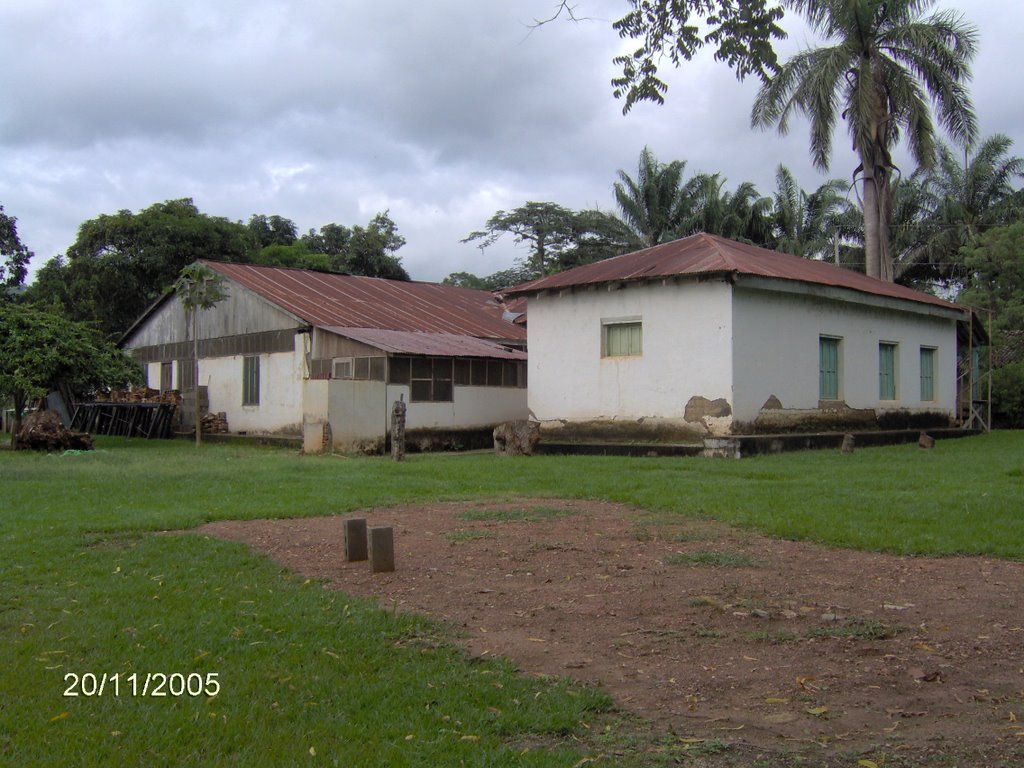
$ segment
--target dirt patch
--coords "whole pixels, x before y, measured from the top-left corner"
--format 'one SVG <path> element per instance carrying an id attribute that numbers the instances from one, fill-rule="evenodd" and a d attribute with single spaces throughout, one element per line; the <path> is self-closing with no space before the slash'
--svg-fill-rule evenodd
<path id="1" fill-rule="evenodd" d="M 1024 564 L 978 558 L 902 558 L 765 538 L 709 521 L 657 517 L 611 503 L 541 500 L 498 503 L 423 505 L 363 511 L 369 525 L 394 526 L 397 572 L 372 575 L 366 563 L 344 564 L 342 518 L 211 523 L 198 531 L 248 543 L 298 572 L 354 595 L 375 597 L 386 607 L 424 613 L 458 628 L 471 654 L 508 656 L 524 671 L 571 677 L 604 687 L 620 705 L 684 738 L 714 739 L 850 765 L 862 756 L 886 756 L 890 764 L 946 764 L 946 758 L 966 759 L 970 765 L 1010 764 L 1024 755 Z"/>

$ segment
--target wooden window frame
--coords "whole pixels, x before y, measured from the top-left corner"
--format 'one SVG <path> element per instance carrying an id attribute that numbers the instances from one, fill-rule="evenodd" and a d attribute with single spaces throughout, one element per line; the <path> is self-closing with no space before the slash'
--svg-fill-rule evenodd
<path id="1" fill-rule="evenodd" d="M 879 400 L 885 402 L 894 402 L 899 400 L 898 360 L 899 346 L 897 342 L 880 341 L 878 345 Z"/>
<path id="2" fill-rule="evenodd" d="M 601 332 L 601 358 L 632 358 L 643 357 L 643 324 L 641 318 L 621 318 L 612 320 L 603 320 Z M 624 332 L 628 334 L 625 344 L 626 351 L 618 351 L 621 346 L 621 340 L 617 337 Z M 636 331 L 635 338 L 633 333 L 634 329 Z M 616 338 L 613 341 L 613 334 Z"/>
<path id="3" fill-rule="evenodd" d="M 923 402 L 936 402 L 935 372 L 935 361 L 937 354 L 937 347 L 921 346 L 919 362 L 920 369 L 920 400 Z"/>

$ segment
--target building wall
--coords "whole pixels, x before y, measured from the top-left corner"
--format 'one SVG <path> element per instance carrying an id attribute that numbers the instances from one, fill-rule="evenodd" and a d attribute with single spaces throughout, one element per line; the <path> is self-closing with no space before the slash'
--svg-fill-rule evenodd
<path id="1" fill-rule="evenodd" d="M 956 375 L 956 320 L 925 309 L 913 312 L 882 306 L 873 306 L 830 298 L 736 287 L 733 302 L 733 345 L 735 370 L 734 407 L 736 421 L 754 422 L 767 400 L 774 395 L 783 411 L 819 409 L 819 339 L 822 335 L 840 338 L 839 399 L 852 409 L 873 409 L 877 414 L 898 410 L 954 414 Z M 897 343 L 896 367 L 897 399 L 881 401 L 879 391 L 879 342 Z M 920 401 L 920 346 L 935 347 L 935 402 Z"/>
<path id="2" fill-rule="evenodd" d="M 724 281 L 670 282 L 626 286 L 610 291 L 606 286 L 529 298 L 529 407 L 533 417 L 541 421 L 603 422 L 660 419 L 699 431 L 719 430 L 727 426 L 729 417 L 722 406 L 732 403 L 731 343 L 732 321 L 730 288 Z M 602 326 L 608 322 L 638 320 L 642 323 L 642 355 L 631 357 L 602 357 Z M 718 403 L 717 409 L 697 411 L 692 407 L 694 402 Z"/>
<path id="3" fill-rule="evenodd" d="M 297 350 L 286 352 L 255 355 L 259 358 L 260 387 L 258 405 L 243 405 L 243 355 L 201 359 L 199 369 L 199 385 L 208 387 L 210 412 L 226 412 L 230 432 L 301 434 L 303 418 L 303 384 L 304 356 L 301 347 L 304 336 L 296 335 Z"/>

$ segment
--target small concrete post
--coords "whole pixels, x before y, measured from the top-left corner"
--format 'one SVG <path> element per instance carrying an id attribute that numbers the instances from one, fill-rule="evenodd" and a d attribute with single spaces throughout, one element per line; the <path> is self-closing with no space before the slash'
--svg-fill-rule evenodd
<path id="1" fill-rule="evenodd" d="M 854 451 L 855 439 L 854 435 L 850 433 L 846 433 L 843 438 L 841 449 L 841 453 L 846 454 L 850 454 Z"/>
<path id="2" fill-rule="evenodd" d="M 391 572 L 395 570 L 394 554 L 393 531 L 392 527 L 378 527 L 369 529 L 369 558 L 372 573 Z"/>
<path id="3" fill-rule="evenodd" d="M 367 549 L 367 529 L 366 520 L 361 518 L 346 520 L 344 524 L 344 558 L 346 562 L 366 561 L 368 556 Z"/>
<path id="4" fill-rule="evenodd" d="M 391 416 L 391 453 L 393 461 L 402 461 L 405 456 L 405 443 L 406 413 L 407 407 L 404 401 L 404 394 L 400 396 L 400 400 L 394 403 Z"/>

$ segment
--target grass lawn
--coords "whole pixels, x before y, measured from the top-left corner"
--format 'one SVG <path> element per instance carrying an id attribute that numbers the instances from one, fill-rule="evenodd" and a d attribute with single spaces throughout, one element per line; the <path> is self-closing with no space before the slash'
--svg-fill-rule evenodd
<path id="1" fill-rule="evenodd" d="M 0 765 L 22 765 L 496 765 L 570 766 L 622 747 L 632 736 L 629 725 L 606 713 L 610 702 L 600 692 L 516 674 L 507 664 L 465 660 L 426 619 L 395 615 L 296 578 L 242 546 L 196 536 L 151 536 L 148 532 L 191 527 L 210 520 L 322 515 L 405 502 L 511 499 L 528 496 L 598 498 L 630 503 L 656 514 L 711 517 L 778 536 L 908 554 L 979 554 L 1024 560 L 1024 433 L 1001 433 L 943 442 L 927 453 L 911 446 L 839 452 L 807 452 L 742 460 L 545 457 L 505 461 L 490 455 L 416 455 L 399 465 L 382 458 L 301 457 L 279 449 L 218 445 L 100 439 L 96 453 L 55 456 L 0 453 Z M 147 675 L 177 675 L 170 682 L 220 686 L 216 695 L 139 695 Z M 70 674 L 108 676 L 103 695 L 65 697 Z M 640 765 L 674 754 L 665 750 L 637 758 Z"/>

